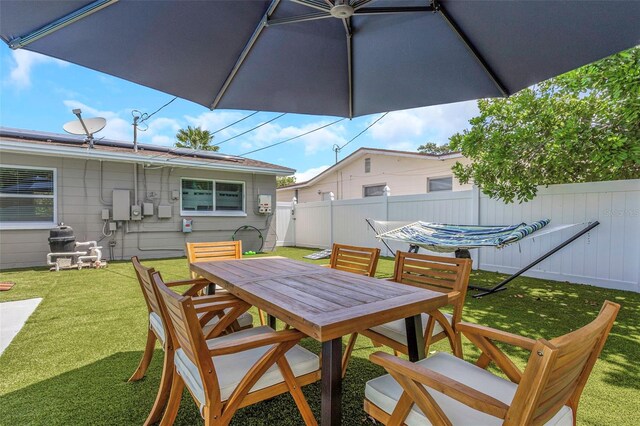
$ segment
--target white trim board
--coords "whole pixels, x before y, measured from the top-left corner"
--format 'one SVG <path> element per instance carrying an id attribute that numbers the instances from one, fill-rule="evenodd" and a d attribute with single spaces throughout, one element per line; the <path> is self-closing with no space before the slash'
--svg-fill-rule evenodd
<path id="1" fill-rule="evenodd" d="M 43 299 L 41 298 L 30 299 L 0 303 L 0 354 L 2 354 L 21 329 Z"/>

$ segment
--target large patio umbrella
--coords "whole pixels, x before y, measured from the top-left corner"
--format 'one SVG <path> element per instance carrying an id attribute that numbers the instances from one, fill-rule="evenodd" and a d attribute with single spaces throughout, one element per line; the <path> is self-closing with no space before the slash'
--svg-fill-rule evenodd
<path id="1" fill-rule="evenodd" d="M 187 99 L 210 108 L 262 110 L 350 117 L 380 112 L 489 97 L 506 96 L 528 86 L 640 43 L 640 1 L 489 0 L 485 1 L 429 0 L 248 0 L 219 1 L 5 1 L 0 1 L 0 35 L 12 48 L 30 50 L 68 61 Z"/>

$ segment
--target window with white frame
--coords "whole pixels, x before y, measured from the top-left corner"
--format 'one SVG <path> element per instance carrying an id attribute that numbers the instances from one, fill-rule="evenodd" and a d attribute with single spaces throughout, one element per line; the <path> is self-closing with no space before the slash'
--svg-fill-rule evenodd
<path id="1" fill-rule="evenodd" d="M 364 161 L 364 172 L 366 173 L 370 173 L 371 167 L 371 158 L 365 158 Z"/>
<path id="2" fill-rule="evenodd" d="M 244 182 L 234 181 L 227 181 L 187 178 L 181 178 L 181 211 L 182 215 L 203 216 L 210 215 L 214 216 L 219 215 L 245 215 L 245 195 Z"/>
<path id="3" fill-rule="evenodd" d="M 427 180 L 427 188 L 428 192 L 447 191 L 452 191 L 452 176 L 447 176 L 449 177 L 429 178 Z"/>
<path id="4" fill-rule="evenodd" d="M 363 197 L 369 197 L 380 196 L 384 195 L 384 189 L 386 185 L 387 184 L 378 184 L 380 185 L 375 185 L 363 186 Z"/>
<path id="5" fill-rule="evenodd" d="M 56 169 L 36 167 L 0 165 L 0 227 L 5 228 L 27 229 L 32 228 L 48 228 L 56 225 Z"/>

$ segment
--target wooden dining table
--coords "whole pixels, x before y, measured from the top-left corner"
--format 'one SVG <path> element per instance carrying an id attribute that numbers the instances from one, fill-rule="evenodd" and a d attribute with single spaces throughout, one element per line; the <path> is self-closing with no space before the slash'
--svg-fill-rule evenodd
<path id="1" fill-rule="evenodd" d="M 244 259 L 193 263 L 189 266 L 192 271 L 269 314 L 269 324 L 274 330 L 276 318 L 322 343 L 322 391 L 321 422 L 323 426 L 340 425 L 342 416 L 341 391 L 341 379 L 342 336 L 346 335 L 399 319 L 405 319 L 410 361 L 416 361 L 425 357 L 423 328 L 420 314 L 438 309 L 447 303 L 447 295 L 418 287 L 360 275 L 281 257 L 264 257 Z"/>

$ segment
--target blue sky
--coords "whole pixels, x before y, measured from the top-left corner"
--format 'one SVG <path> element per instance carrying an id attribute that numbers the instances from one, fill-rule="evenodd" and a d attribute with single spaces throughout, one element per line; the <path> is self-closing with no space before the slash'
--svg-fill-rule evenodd
<path id="1" fill-rule="evenodd" d="M 85 117 L 101 116 L 107 119 L 107 126 L 95 136 L 127 141 L 132 141 L 131 111 L 135 110 L 151 113 L 172 99 L 170 95 L 78 66 L 26 51 L 12 51 L 2 43 L 0 49 L 0 126 L 63 133 L 62 125 L 75 118 L 71 112 L 72 108 L 81 108 Z M 342 150 L 339 155 L 340 160 L 362 146 L 415 151 L 419 145 L 428 141 L 443 143 L 454 133 L 468 127 L 468 120 L 478 112 L 475 101 L 447 105 L 392 112 Z M 379 114 L 344 121 L 290 142 L 252 154 L 247 157 L 291 167 L 298 170 L 298 181 L 307 180 L 334 163 L 335 155 L 332 149 L 333 144 L 343 145 L 377 119 Z M 139 142 L 173 146 L 176 132 L 187 125 L 198 126 L 211 131 L 215 131 L 247 115 L 253 111 L 218 110 L 212 111 L 183 99 L 178 99 L 148 120 L 148 131 L 139 133 Z M 334 121 L 335 117 L 288 114 L 256 130 L 221 145 L 221 152 L 237 155 L 284 140 Z M 278 115 L 277 113 L 261 112 L 217 134 L 214 143 L 230 138 Z"/>

